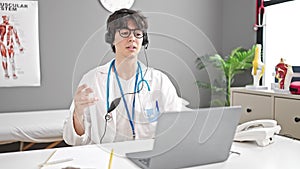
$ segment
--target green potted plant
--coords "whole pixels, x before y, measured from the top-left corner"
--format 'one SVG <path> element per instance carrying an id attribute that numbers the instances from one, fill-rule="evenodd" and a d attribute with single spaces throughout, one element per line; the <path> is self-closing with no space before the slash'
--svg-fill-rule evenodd
<path id="1" fill-rule="evenodd" d="M 255 49 L 255 45 L 250 49 L 246 49 L 239 47 L 234 49 L 228 57 L 224 58 L 223 59 L 220 55 L 216 54 L 212 56 L 208 55 L 196 58 L 197 69 L 201 70 L 205 68 L 210 64 L 214 67 L 220 71 L 223 71 L 224 78 L 219 78 L 219 80 L 215 80 L 212 85 L 212 83 L 203 82 L 199 81 L 196 81 L 199 88 L 206 88 L 211 90 L 211 92 L 218 93 L 220 93 L 226 96 L 225 101 L 219 100 L 210 100 L 212 101 L 211 105 L 214 106 L 219 106 L 223 105 L 228 106 L 230 105 L 230 88 L 232 84 L 234 81 L 234 77 L 235 75 L 243 72 L 248 69 L 252 67 L 252 62 L 254 57 Z"/>

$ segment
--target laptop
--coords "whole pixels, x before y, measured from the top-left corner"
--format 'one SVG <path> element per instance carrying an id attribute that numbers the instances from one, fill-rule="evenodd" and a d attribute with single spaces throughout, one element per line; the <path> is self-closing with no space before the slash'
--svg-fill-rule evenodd
<path id="1" fill-rule="evenodd" d="M 228 159 L 233 139 L 241 114 L 241 106 L 232 106 L 230 107 L 223 107 L 205 108 L 185 111 L 177 112 L 170 112 L 162 113 L 158 120 L 154 142 L 153 149 L 149 151 L 127 153 L 125 156 L 138 166 L 144 169 L 172 169 L 195 166 L 226 161 Z"/>

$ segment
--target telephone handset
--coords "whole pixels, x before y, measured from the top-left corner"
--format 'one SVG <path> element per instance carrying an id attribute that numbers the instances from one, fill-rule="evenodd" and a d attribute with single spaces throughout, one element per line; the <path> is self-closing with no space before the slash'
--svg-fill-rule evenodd
<path id="1" fill-rule="evenodd" d="M 237 127 L 235 137 L 234 136 L 234 141 L 256 141 L 256 143 L 260 146 L 265 146 L 270 144 L 274 142 L 274 134 L 279 134 L 279 133 L 281 129 L 280 125 L 277 125 L 277 121 L 269 119 L 266 119 L 262 120 L 257 120 L 246 122 L 238 126 Z"/>

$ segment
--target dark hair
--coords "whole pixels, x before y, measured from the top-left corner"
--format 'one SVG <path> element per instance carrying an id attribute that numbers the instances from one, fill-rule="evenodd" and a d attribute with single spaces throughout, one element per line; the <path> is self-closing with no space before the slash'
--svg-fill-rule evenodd
<path id="1" fill-rule="evenodd" d="M 146 17 L 142 15 L 140 11 L 130 10 L 132 9 L 126 9 L 124 8 L 116 11 L 108 17 L 107 22 L 107 32 L 105 36 L 105 39 L 107 43 L 110 43 L 113 51 L 115 54 L 115 47 L 113 44 L 114 38 L 115 32 L 116 34 L 117 29 L 126 28 L 128 27 L 128 21 L 130 20 L 134 21 L 138 29 L 140 29 L 146 34 L 148 27 L 148 23 Z"/>

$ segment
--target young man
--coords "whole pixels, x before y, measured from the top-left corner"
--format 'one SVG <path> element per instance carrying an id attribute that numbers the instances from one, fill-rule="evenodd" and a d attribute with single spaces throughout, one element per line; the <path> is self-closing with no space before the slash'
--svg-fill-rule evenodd
<path id="1" fill-rule="evenodd" d="M 106 42 L 110 44 L 115 55 L 114 59 L 105 65 L 95 68 L 84 75 L 76 92 L 70 110 L 70 114 L 67 118 L 64 125 L 63 136 L 66 143 L 71 145 L 94 144 L 140 139 L 146 139 L 153 138 L 157 121 L 159 117 L 160 113 L 177 110 L 181 110 L 182 101 L 177 95 L 176 90 L 166 75 L 159 71 L 144 65 L 138 59 L 138 55 L 142 47 L 146 48 L 149 42 L 147 34 L 148 23 L 145 17 L 138 11 L 127 9 L 121 9 L 108 16 L 107 25 Z"/>

